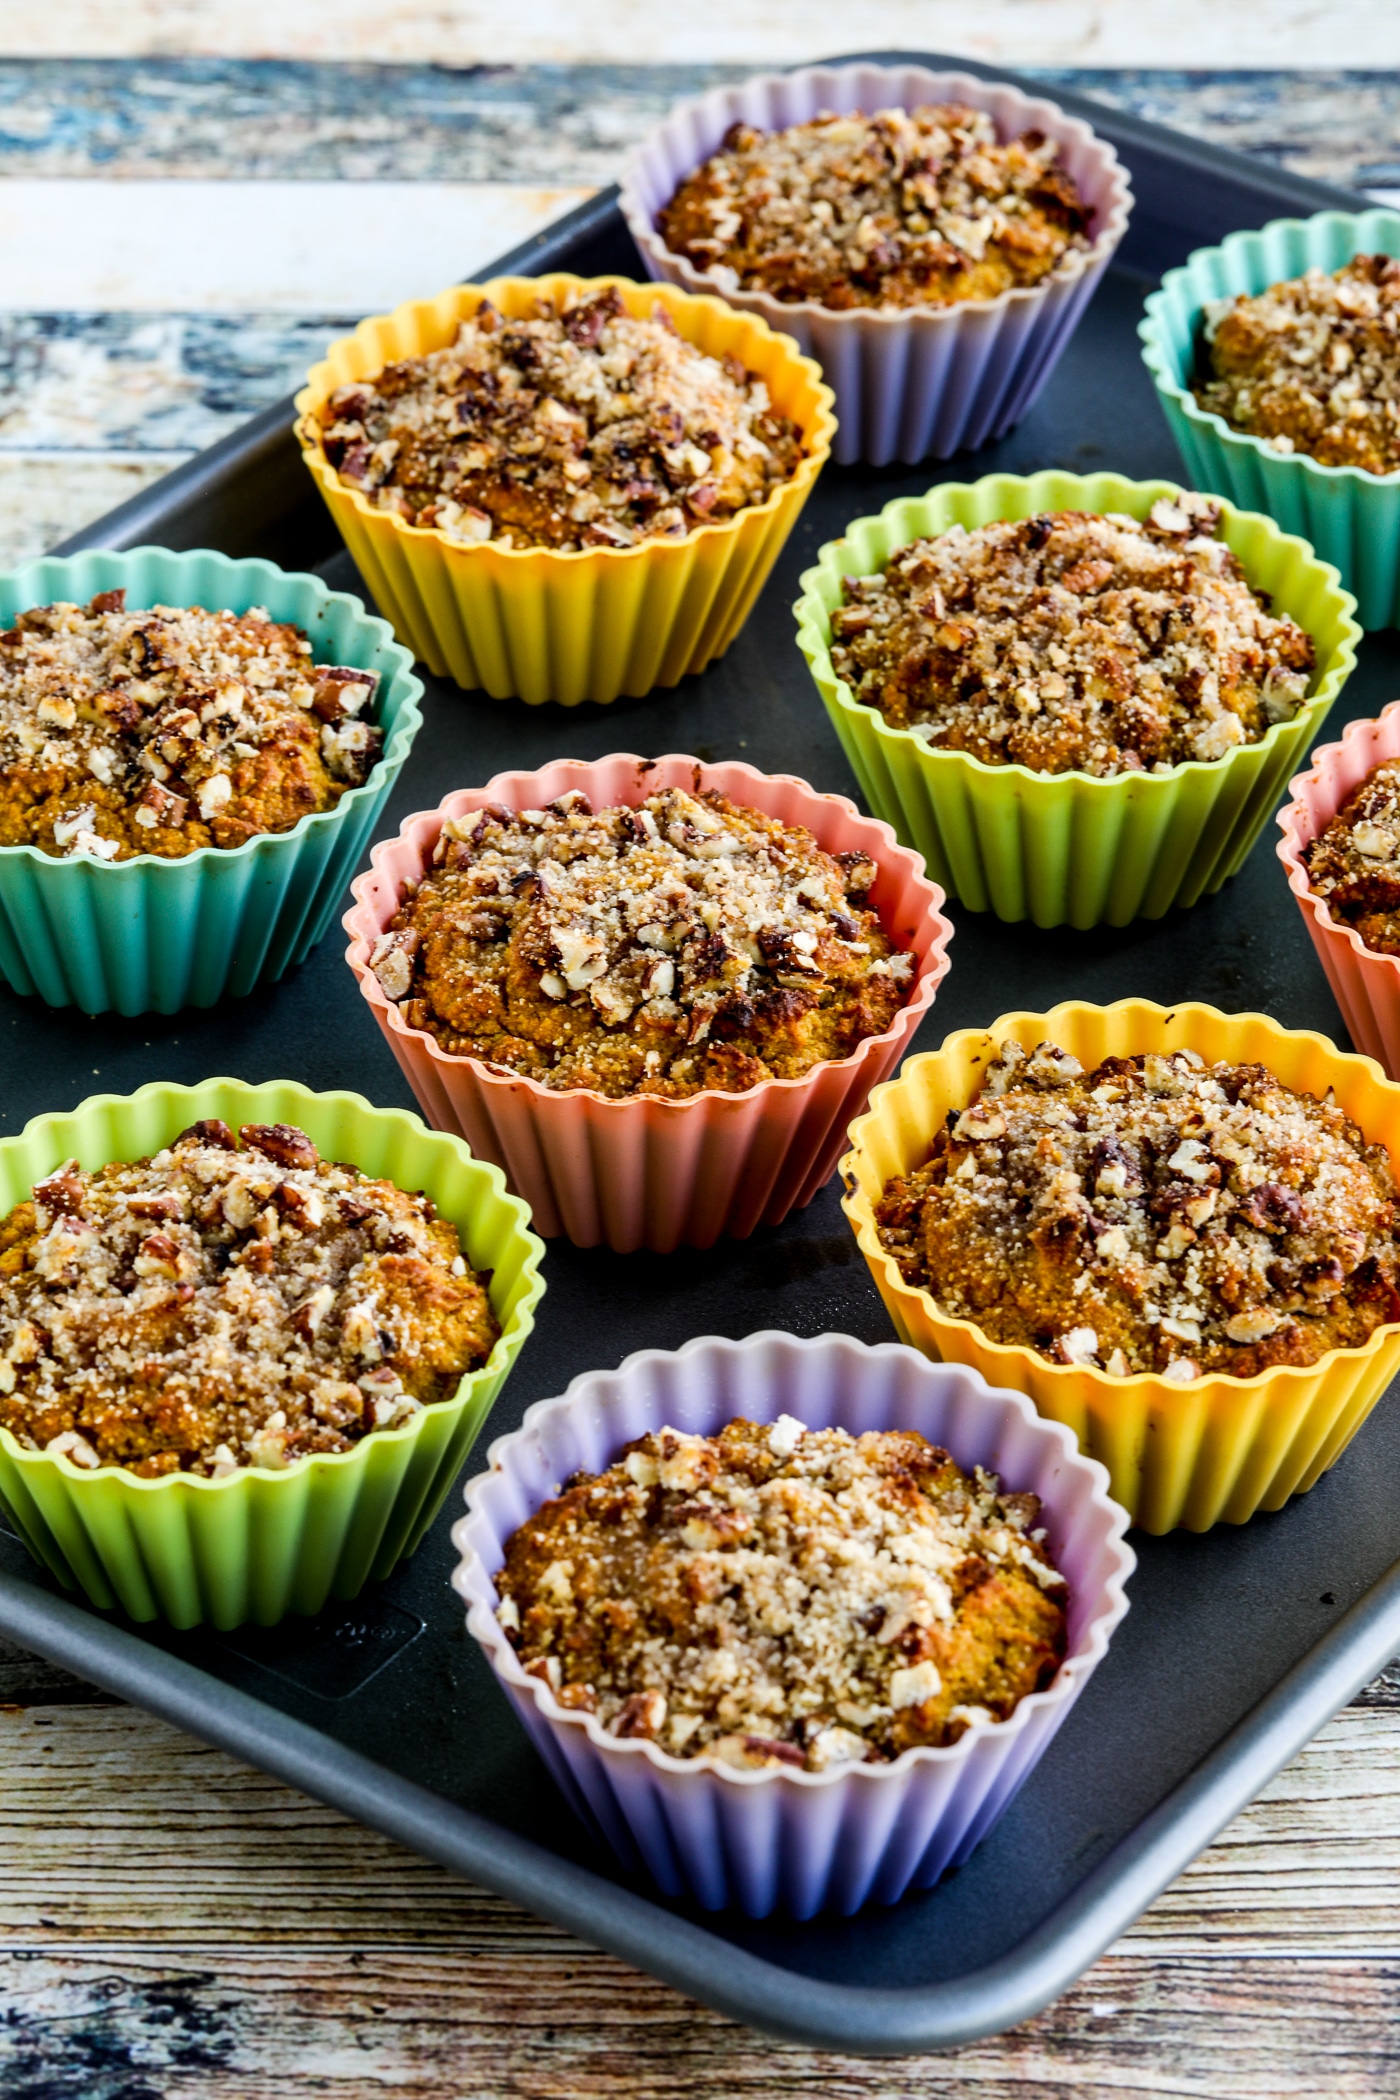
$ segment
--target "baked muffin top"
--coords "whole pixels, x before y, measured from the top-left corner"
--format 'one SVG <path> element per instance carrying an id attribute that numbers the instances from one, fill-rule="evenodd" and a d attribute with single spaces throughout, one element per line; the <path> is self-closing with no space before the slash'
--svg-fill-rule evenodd
<path id="1" fill-rule="evenodd" d="M 801 430 L 772 407 L 765 383 L 731 355 L 713 358 L 680 336 L 661 300 L 644 319 L 629 315 L 615 289 L 537 302 L 530 317 L 507 320 L 484 298 L 449 348 L 389 365 L 373 379 L 340 386 L 319 410 L 319 443 L 342 481 L 412 525 L 437 528 L 454 541 L 573 551 L 678 537 L 764 501 L 795 472 L 804 452 Z"/>
<path id="2" fill-rule="evenodd" d="M 222 1121 L 206 1119 L 154 1156 L 88 1171 L 70 1161 L 50 1174 L 0 1224 L 0 1421 L 24 1447 L 67 1456 L 84 1469 L 119 1466 L 146 1478 L 182 1471 L 219 1479 L 245 1466 L 280 1469 L 309 1454 L 345 1451 L 373 1430 L 405 1424 L 427 1404 L 452 1396 L 463 1374 L 486 1361 L 500 1332 L 483 1281 L 466 1264 L 456 1230 L 426 1198 L 320 1157 L 307 1135 L 292 1125 L 245 1125 L 236 1137 Z"/>
<path id="3" fill-rule="evenodd" d="M 514 812 L 492 804 L 444 824 L 430 869 L 373 949 L 370 966 L 409 1026 L 430 1031 L 444 1050 L 529 1075 L 550 1088 L 683 1098 L 707 1088 L 738 1092 L 773 1077 L 798 1077 L 818 1062 L 848 1056 L 863 1038 L 886 1029 L 913 987 L 915 956 L 895 950 L 866 897 L 877 870 L 863 855 L 827 855 L 810 834 L 711 792 L 667 788 L 637 804 L 594 810 L 581 792 L 565 795 L 545 809 Z"/>
<path id="4" fill-rule="evenodd" d="M 1065 1583 L 1045 1551 L 1035 1495 L 1003 1493 L 998 1478 L 980 1469 L 970 1476 L 915 1431 L 813 1430 L 787 1415 L 766 1428 L 734 1419 L 713 1439 L 666 1429 L 634 1440 L 604 1473 L 576 1479 L 513 1534 L 498 1575 L 498 1620 L 529 1672 L 548 1684 L 564 1708 L 593 1713 L 613 1735 L 648 1738 L 673 1755 L 740 1766 L 818 1770 L 848 1762 L 885 1763 L 911 1747 L 955 1742 L 974 1720 L 999 1721 L 1054 1676 L 1066 1647 Z"/>
<path id="5" fill-rule="evenodd" d="M 909 1282 L 927 1290 L 947 1313 L 975 1322 L 996 1342 L 1026 1346 L 1055 1361 L 1097 1366 L 1116 1376 L 1155 1371 L 1185 1383 L 1208 1371 L 1249 1378 L 1275 1364 L 1311 1365 L 1331 1349 L 1361 1347 L 1377 1327 L 1400 1318 L 1395 1191 L 1388 1154 L 1365 1137 L 1334 1102 L 1289 1089 L 1262 1065 L 1205 1064 L 1195 1052 L 1109 1058 L 1087 1074 L 1075 1058 L 1046 1041 L 1029 1056 L 1015 1043 L 1005 1044 L 974 1100 L 939 1133 L 927 1162 L 888 1183 L 876 1211 L 878 1236 Z"/>
<path id="6" fill-rule="evenodd" d="M 1347 798 L 1323 831 L 1303 848 L 1302 857 L 1312 892 L 1326 902 L 1333 919 L 1354 928 L 1365 945 L 1377 952 L 1400 955 L 1400 762 L 1389 760 L 1379 764 Z"/>
<path id="7" fill-rule="evenodd" d="M 898 549 L 882 574 L 845 578 L 843 602 L 831 613 L 832 665 L 857 698 L 934 748 L 964 751 L 991 765 L 1017 763 L 1043 773 L 1080 772 L 1102 777 L 1143 770 L 1163 773 L 1186 761 L 1219 759 L 1294 715 L 1306 696 L 1314 655 L 1312 638 L 1289 617 L 1273 615 L 1217 532 L 1220 507 L 1205 497 L 1182 494 L 1156 503 L 1147 519 L 1069 511 L 946 531 Z"/>
<path id="8" fill-rule="evenodd" d="M 262 833 L 285 831 L 307 814 L 332 808 L 348 788 L 364 782 L 381 752 L 384 734 L 368 718 L 378 682 L 377 672 L 314 663 L 306 634 L 256 608 L 243 615 L 194 607 L 126 610 L 124 589 L 100 593 L 85 607 L 63 602 L 22 612 L 0 635 L 0 845 L 29 844 L 53 856 L 122 861 L 141 853 L 176 859 L 203 847 L 233 848 Z"/>
<path id="9" fill-rule="evenodd" d="M 1400 471 L 1400 260 L 1383 255 L 1360 255 L 1330 275 L 1318 268 L 1259 293 L 1207 304 L 1201 352 L 1205 375 L 1193 390 L 1201 407 L 1283 454 L 1304 453 L 1330 466 L 1354 466 L 1377 476 Z"/>
<path id="10" fill-rule="evenodd" d="M 759 290 L 787 303 L 809 300 L 833 309 L 948 305 L 1038 283 L 1074 252 L 1086 250 L 1089 212 L 1059 157 L 1058 143 L 1033 130 L 1003 144 L 989 115 L 959 104 L 841 115 L 827 114 L 770 134 L 736 122 L 720 150 L 682 183 L 656 222 L 666 246 L 727 289 Z"/>

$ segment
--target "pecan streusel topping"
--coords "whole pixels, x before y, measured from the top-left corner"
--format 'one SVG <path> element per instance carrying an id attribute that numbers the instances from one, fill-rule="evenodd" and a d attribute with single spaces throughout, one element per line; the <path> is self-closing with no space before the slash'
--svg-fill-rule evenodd
<path id="1" fill-rule="evenodd" d="M 1116 1377 L 1155 1371 L 1187 1383 L 1205 1371 L 1250 1377 L 1275 1364 L 1311 1365 L 1331 1349 L 1360 1347 L 1379 1326 L 1399 1319 L 1396 1192 L 1386 1149 L 1367 1141 L 1336 1103 L 1291 1090 L 1261 1065 L 1206 1064 L 1195 1052 L 1109 1058 L 1088 1074 L 1074 1057 L 1046 1041 L 1028 1056 L 1015 1042 L 1004 1045 L 976 1098 L 939 1133 L 927 1162 L 888 1183 L 875 1212 L 879 1237 L 909 1283 L 926 1289 L 947 1313 L 973 1321 L 997 1342 L 1025 1345 L 1056 1361 L 1101 1367 Z"/>
<path id="2" fill-rule="evenodd" d="M 1354 928 L 1365 945 L 1377 952 L 1400 955 L 1400 761 L 1388 760 L 1377 766 L 1349 796 L 1321 833 L 1304 847 L 1302 854 L 1311 890 L 1325 901 L 1333 919 Z"/>
<path id="3" fill-rule="evenodd" d="M 714 359 L 680 336 L 659 299 L 648 318 L 632 317 L 612 288 L 559 306 L 540 298 L 529 318 L 506 319 L 484 299 L 449 348 L 387 366 L 376 378 L 339 387 L 320 410 L 319 441 L 332 468 L 375 506 L 461 542 L 575 551 L 590 547 L 627 547 L 654 538 L 679 537 L 765 500 L 794 473 L 804 453 L 800 429 L 771 406 L 765 383 L 730 354 Z"/>
<path id="4" fill-rule="evenodd" d="M 65 1455 L 84 1468 L 121 1466 L 145 1478 L 183 1471 L 218 1479 L 244 1466 L 280 1469 L 309 1454 L 345 1451 L 375 1429 L 398 1426 L 455 1391 L 461 1376 L 486 1360 L 500 1332 L 483 1281 L 466 1264 L 456 1231 L 426 1198 L 320 1157 L 304 1131 L 289 1125 L 245 1125 L 237 1136 L 220 1120 L 198 1122 L 155 1156 L 86 1171 L 71 1161 L 52 1172 L 0 1224 L 0 1421 L 25 1447 Z"/>
<path id="5" fill-rule="evenodd" d="M 1084 251 L 1090 215 L 1053 142 L 1034 130 L 1000 143 L 991 117 L 967 106 L 952 104 L 844 115 L 828 114 L 771 134 L 737 122 L 719 151 L 681 184 L 656 223 L 664 242 L 725 288 L 763 291 L 787 303 L 810 300 L 834 309 L 939 305 L 994 297 L 1009 288 L 1036 284 L 1076 251 Z"/>
<path id="6" fill-rule="evenodd" d="M 1359 255 L 1330 276 L 1319 268 L 1256 294 L 1207 303 L 1201 351 L 1204 375 L 1193 390 L 1201 407 L 1283 454 L 1303 453 L 1333 467 L 1349 465 L 1379 476 L 1400 470 L 1400 260 L 1379 254 Z"/>
<path id="7" fill-rule="evenodd" d="M 845 578 L 843 603 L 831 613 L 832 665 L 857 698 L 936 749 L 962 750 L 991 765 L 1016 763 L 1044 773 L 1081 772 L 1105 778 L 1130 771 L 1166 772 L 1190 760 L 1216 760 L 1294 716 L 1306 695 L 1314 659 L 1313 640 L 1290 617 L 1273 615 L 1217 532 L 1220 507 L 1202 496 L 1158 500 L 1147 519 L 1069 511 L 946 531 L 898 549 L 881 574 Z"/>
<path id="8" fill-rule="evenodd" d="M 123 589 L 98 594 L 85 608 L 65 602 L 24 611 L 0 635 L 0 845 L 30 844 L 53 856 L 122 861 L 142 852 L 173 859 L 207 846 L 233 848 L 260 834 L 287 830 L 307 814 L 332 808 L 349 787 L 363 784 L 380 754 L 384 734 L 368 720 L 379 677 L 376 672 L 314 663 L 306 634 L 255 609 L 243 615 L 192 607 L 127 611 Z"/>
<path id="9" fill-rule="evenodd" d="M 406 899 L 371 954 L 371 969 L 410 1027 L 431 1031 L 444 1050 L 532 1076 L 550 1088 L 589 1088 L 613 1097 L 640 1093 L 680 1098 L 709 1087 L 738 1092 L 772 1077 L 798 1077 L 818 1062 L 846 1057 L 865 1037 L 886 1030 L 913 987 L 915 956 L 895 949 L 866 898 L 876 867 L 861 855 L 830 856 L 806 832 L 711 793 L 669 788 L 636 805 L 594 810 L 581 792 L 568 793 L 545 809 L 514 812 L 492 804 L 444 824 L 430 872 Z"/>
<path id="10" fill-rule="evenodd" d="M 646 1737 L 677 1757 L 817 1771 L 848 1762 L 886 1763 L 911 1747 L 955 1742 L 973 1721 L 1002 1721 L 1054 1676 L 1066 1649 L 1065 1582 L 1045 1551 L 1035 1495 L 1003 1493 L 999 1479 L 979 1468 L 970 1476 L 915 1431 L 813 1430 L 783 1415 L 767 1428 L 737 1418 L 711 1439 L 665 1429 L 635 1440 L 606 1472 L 574 1481 L 512 1535 L 497 1582 L 499 1622 L 530 1673 L 545 1680 L 563 1707 L 593 1713 L 613 1735 Z"/>

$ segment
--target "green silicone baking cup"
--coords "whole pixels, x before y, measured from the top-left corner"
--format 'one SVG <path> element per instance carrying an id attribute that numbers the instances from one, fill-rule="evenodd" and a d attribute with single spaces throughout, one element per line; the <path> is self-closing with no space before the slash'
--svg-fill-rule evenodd
<path id="1" fill-rule="evenodd" d="M 250 1467 L 217 1481 L 184 1474 L 146 1480 L 117 1467 L 85 1472 L 68 1459 L 26 1449 L 0 1427 L 0 1503 L 32 1553 L 67 1589 L 80 1589 L 100 1609 L 119 1607 L 134 1621 L 164 1620 L 173 1626 L 273 1624 L 289 1613 L 314 1614 L 331 1598 L 348 1600 L 415 1550 L 436 1515 L 526 1338 L 545 1285 L 538 1271 L 545 1247 L 530 1229 L 528 1206 L 510 1194 L 498 1168 L 475 1159 L 461 1139 L 431 1131 L 413 1113 L 376 1109 L 353 1092 L 314 1093 L 290 1081 L 255 1085 L 213 1078 L 191 1088 L 152 1083 L 130 1096 L 94 1095 L 71 1113 L 36 1117 L 17 1135 L 0 1141 L 0 1215 L 28 1196 L 35 1182 L 71 1156 L 88 1168 L 154 1153 L 195 1120 L 289 1122 L 305 1130 L 323 1154 L 427 1194 L 459 1231 L 472 1268 L 492 1272 L 488 1291 L 502 1331 L 486 1365 L 464 1377 L 454 1397 L 427 1407 L 402 1428 L 372 1432 L 346 1453 L 306 1458 L 279 1472 Z"/>
<path id="2" fill-rule="evenodd" d="M 1206 303 L 1259 292 L 1316 267 L 1330 274 L 1361 252 L 1400 255 L 1400 213 L 1374 208 L 1357 214 L 1328 211 L 1304 220 L 1276 220 L 1260 230 L 1233 233 L 1218 247 L 1196 251 L 1149 296 L 1139 329 L 1144 359 L 1194 486 L 1223 494 L 1242 507 L 1266 513 L 1290 531 L 1310 540 L 1319 556 L 1333 564 L 1358 602 L 1359 619 L 1367 629 L 1400 625 L 1400 471 L 1379 477 L 1357 468 L 1325 465 L 1304 454 L 1281 455 L 1260 438 L 1235 430 L 1219 416 L 1202 410 L 1189 389 L 1198 363 L 1200 335 Z"/>
<path id="3" fill-rule="evenodd" d="M 1274 726 L 1257 744 L 1238 746 L 1219 762 L 1188 762 L 1164 774 L 1132 773 L 1105 780 L 1080 773 L 1042 774 L 1016 764 L 993 767 L 963 752 L 932 749 L 912 731 L 891 727 L 875 708 L 859 703 L 831 666 L 830 613 L 842 598 L 842 577 L 876 573 L 900 546 L 959 524 L 968 527 L 1065 508 L 1145 517 L 1154 502 L 1180 492 L 1169 482 L 1136 483 L 1108 473 L 1084 477 L 1049 470 L 1027 478 L 998 475 L 897 500 L 822 548 L 795 607 L 799 643 L 871 811 L 923 855 L 931 878 L 972 910 L 991 910 L 1003 920 L 1083 928 L 1155 917 L 1215 890 L 1239 868 L 1353 668 L 1360 631 L 1336 571 L 1266 518 L 1222 506 L 1221 533 L 1250 579 L 1313 636 L 1318 664 L 1312 693 L 1292 721 Z"/>
<path id="4" fill-rule="evenodd" d="M 88 855 L 62 860 L 28 845 L 0 847 L 0 973 L 19 993 L 37 994 L 50 1005 L 127 1015 L 210 1006 L 226 995 L 241 996 L 299 963 L 324 936 L 421 724 L 422 685 L 391 628 L 350 595 L 332 592 L 313 575 L 286 572 L 261 559 L 233 560 L 217 552 L 140 548 L 43 558 L 0 576 L 0 625 L 9 625 L 20 611 L 56 601 L 84 603 L 97 592 L 125 587 L 129 606 L 164 604 L 241 612 L 262 605 L 274 620 L 297 623 L 311 639 L 314 660 L 380 671 L 374 718 L 385 731 L 384 753 L 364 785 L 346 791 L 333 810 L 305 817 L 288 831 L 260 836 L 234 849 L 202 848 L 177 861 L 144 854 L 122 863 L 103 863 Z"/>

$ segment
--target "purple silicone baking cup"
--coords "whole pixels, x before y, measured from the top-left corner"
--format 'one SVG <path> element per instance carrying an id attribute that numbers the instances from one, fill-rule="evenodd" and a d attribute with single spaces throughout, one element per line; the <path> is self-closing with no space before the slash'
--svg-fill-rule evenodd
<path id="1" fill-rule="evenodd" d="M 901 1345 L 868 1346 L 841 1334 L 808 1340 L 768 1331 L 737 1342 L 701 1337 L 675 1353 L 638 1352 L 614 1371 L 584 1374 L 561 1397 L 532 1405 L 518 1430 L 491 1444 L 488 1469 L 465 1487 L 467 1511 L 452 1533 L 462 1558 L 451 1580 L 468 1607 L 468 1623 L 530 1737 L 571 1806 L 632 1871 L 645 1868 L 666 1895 L 762 1918 L 780 1908 L 801 1920 L 824 1910 L 850 1914 L 868 1901 L 890 1903 L 962 1863 L 998 1819 L 1047 1747 L 1099 1661 L 1128 1606 L 1123 1585 L 1135 1566 L 1124 1511 L 1109 1498 L 1107 1471 L 1081 1454 L 1069 1430 L 1039 1417 L 1026 1397 Z M 765 1425 L 782 1413 L 813 1427 L 918 1430 L 968 1468 L 978 1464 L 998 1473 L 1007 1489 L 1039 1494 L 1049 1550 L 1070 1586 L 1068 1655 L 1048 1689 L 1027 1696 L 1004 1723 L 977 1723 L 952 1747 L 908 1751 L 891 1764 L 836 1767 L 816 1774 L 784 1768 L 749 1771 L 671 1756 L 648 1741 L 610 1737 L 594 1717 L 562 1709 L 542 1681 L 528 1677 L 494 1617 L 506 1540 L 576 1471 L 602 1471 L 629 1440 L 663 1427 L 712 1435 L 737 1415 Z"/>
<path id="2" fill-rule="evenodd" d="M 681 103 L 635 148 L 624 173 L 619 204 L 650 275 L 688 291 L 716 293 L 729 304 L 760 316 L 818 360 L 835 394 L 838 429 L 832 455 L 841 463 L 943 458 L 1000 437 L 1026 415 L 1046 383 L 1126 228 L 1132 201 L 1127 174 L 1110 145 L 1054 104 L 1000 83 L 918 67 L 859 63 L 765 75 Z M 680 183 L 716 151 L 736 120 L 769 131 L 808 121 L 823 111 L 870 113 L 950 100 L 990 113 L 1003 140 L 1035 128 L 1059 142 L 1062 161 L 1091 210 L 1091 247 L 1071 255 L 1040 284 L 946 307 L 833 310 L 812 301 L 788 303 L 725 281 L 734 273 L 701 270 L 665 246 L 655 222 Z"/>

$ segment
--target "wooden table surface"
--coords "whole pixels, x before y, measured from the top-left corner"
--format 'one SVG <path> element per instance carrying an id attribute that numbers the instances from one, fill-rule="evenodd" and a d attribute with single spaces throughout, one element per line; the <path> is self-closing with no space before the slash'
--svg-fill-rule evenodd
<path id="1" fill-rule="evenodd" d="M 0 2093 L 8 2100 L 298 2100 L 313 2095 L 724 2100 L 803 2093 L 1009 2100 L 1011 2095 L 1400 2096 L 1400 1667 L 1394 1667 L 1330 1725 L 1062 2001 L 1020 2029 L 940 2058 L 861 2063 L 769 2043 L 216 1752 L 0 1643 Z M 46 9 L 10 9 L 0 76 L 0 562 L 28 557 L 281 394 L 337 330 L 379 304 L 461 275 L 612 174 L 626 145 L 674 96 L 753 62 L 872 42 L 911 12 L 801 11 L 794 2 L 717 10 L 713 62 L 695 62 L 697 12 L 666 39 L 624 44 L 648 64 L 591 64 L 584 9 L 524 9 L 520 51 L 555 63 L 448 72 L 430 61 L 513 55 L 465 35 L 457 10 L 414 5 L 189 10 L 160 0 L 104 10 L 67 1 Z M 1084 71 L 1104 49 L 1127 66 L 1166 62 L 1158 15 L 1135 46 L 1136 9 L 1104 0 L 1099 43 L 1061 11 L 976 10 L 977 55 L 1044 62 L 1056 78 L 1295 168 L 1400 197 L 1400 81 L 1394 73 Z M 1277 0 L 1253 11 L 1250 48 L 1226 10 L 1188 9 L 1196 62 L 1392 62 L 1386 10 L 1317 11 Z M 923 42 L 955 40 L 946 9 L 932 8 Z M 1014 41 L 1016 22 L 1040 25 L 1030 47 Z"/>

